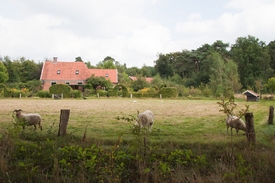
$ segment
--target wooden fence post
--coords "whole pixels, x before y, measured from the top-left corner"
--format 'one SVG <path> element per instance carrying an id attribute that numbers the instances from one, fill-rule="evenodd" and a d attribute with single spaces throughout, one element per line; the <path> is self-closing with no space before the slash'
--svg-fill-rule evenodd
<path id="1" fill-rule="evenodd" d="M 69 109 L 61 109 L 60 117 L 60 121 L 59 126 L 58 136 L 64 136 L 66 135 L 66 131 L 69 119 L 70 111 Z"/>
<path id="2" fill-rule="evenodd" d="M 269 110 L 269 114 L 268 123 L 269 125 L 273 124 L 274 114 L 274 107 L 272 106 L 270 106 Z"/>
<path id="3" fill-rule="evenodd" d="M 253 113 L 247 113 L 245 114 L 246 128 L 246 137 L 247 135 L 248 144 L 252 143 L 252 145 L 255 145 L 256 141 L 256 136 L 254 128 L 254 122 Z"/>

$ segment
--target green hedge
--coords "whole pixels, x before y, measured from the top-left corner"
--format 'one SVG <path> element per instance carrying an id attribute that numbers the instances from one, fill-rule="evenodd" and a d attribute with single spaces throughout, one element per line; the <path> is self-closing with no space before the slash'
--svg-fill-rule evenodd
<path id="1" fill-rule="evenodd" d="M 80 98 L 82 95 L 81 91 L 79 90 L 72 90 L 71 93 L 72 98 Z"/>
<path id="2" fill-rule="evenodd" d="M 107 91 L 103 90 L 98 90 L 96 91 L 99 95 L 99 97 L 106 97 L 108 93 Z"/>
<path id="3" fill-rule="evenodd" d="M 162 98 L 176 98 L 178 96 L 177 91 L 178 90 L 174 87 L 164 87 L 159 91 L 159 95 L 160 93 L 162 96 Z"/>
<path id="4" fill-rule="evenodd" d="M 49 89 L 50 94 L 63 94 L 63 98 L 69 98 L 71 97 L 71 93 L 72 89 L 69 85 L 61 84 L 54 84 L 56 85 L 52 85 Z"/>
<path id="5" fill-rule="evenodd" d="M 129 93 L 128 90 L 124 85 L 120 84 L 118 86 L 117 84 L 114 88 L 114 90 L 118 91 L 117 92 L 117 96 L 124 97 L 129 97 Z"/>
<path id="6" fill-rule="evenodd" d="M 114 96 L 112 97 L 117 97 L 118 95 L 118 91 L 113 88 L 109 89 L 108 90 L 108 94 L 107 95 L 111 97 Z"/>
<path id="7" fill-rule="evenodd" d="M 1 83 L 0 84 L 0 92 L 1 96 L 6 97 L 12 97 L 13 92 L 11 91 L 13 90 L 9 90 L 11 89 L 7 88 L 5 84 Z"/>
<path id="8" fill-rule="evenodd" d="M 51 98 L 51 95 L 49 91 L 41 90 L 39 91 L 38 91 L 37 95 L 39 96 L 37 97 L 44 98 Z"/>

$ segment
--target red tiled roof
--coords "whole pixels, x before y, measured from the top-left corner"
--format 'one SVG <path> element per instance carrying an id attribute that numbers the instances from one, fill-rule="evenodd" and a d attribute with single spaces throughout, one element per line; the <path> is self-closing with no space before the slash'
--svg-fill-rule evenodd
<path id="1" fill-rule="evenodd" d="M 56 62 L 46 61 L 43 66 L 41 74 L 40 80 L 85 80 L 89 77 L 91 76 L 89 70 L 85 64 L 86 63 L 80 62 Z M 77 69 L 79 73 L 77 75 L 76 73 Z M 59 75 L 58 72 L 58 71 L 60 71 Z"/>
<path id="2" fill-rule="evenodd" d="M 117 69 L 89 69 L 84 62 L 62 62 L 58 61 L 54 62 L 50 61 L 45 61 L 42 70 L 40 80 L 47 81 L 85 81 L 85 80 L 93 75 L 98 77 L 101 76 L 108 78 L 111 82 L 115 84 L 118 83 Z"/>
<path id="3" fill-rule="evenodd" d="M 146 77 L 145 80 L 150 83 L 153 79 L 154 78 Z M 133 76 L 129 76 L 129 78 L 133 81 L 137 80 L 137 77 Z"/>

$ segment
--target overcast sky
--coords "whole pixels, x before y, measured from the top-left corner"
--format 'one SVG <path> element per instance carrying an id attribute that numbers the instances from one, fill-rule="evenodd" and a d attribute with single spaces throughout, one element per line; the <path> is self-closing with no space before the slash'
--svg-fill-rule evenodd
<path id="1" fill-rule="evenodd" d="M 84 62 L 89 61 L 94 65 L 103 60 L 106 56 L 110 56 L 128 67 L 154 66 L 154 62 L 157 58 L 158 53 L 165 53 L 181 51 L 185 49 L 190 50 L 199 48 L 204 44 L 212 44 L 217 40 L 221 40 L 225 43 L 234 44 L 238 37 L 254 36 L 267 44 L 275 39 L 275 0 L 1 0 L 0 11 L 0 53 L 1 57 L 8 56 L 13 60 L 22 57 L 42 63 L 46 58 L 51 59 L 55 56 L 61 61 L 75 61 L 76 57 L 80 56 Z"/>

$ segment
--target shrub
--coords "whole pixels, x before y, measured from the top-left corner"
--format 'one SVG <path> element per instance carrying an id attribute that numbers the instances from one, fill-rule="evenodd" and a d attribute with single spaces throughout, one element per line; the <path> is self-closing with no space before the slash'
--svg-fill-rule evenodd
<path id="1" fill-rule="evenodd" d="M 63 94 L 63 98 L 69 98 L 71 97 L 71 93 L 72 89 L 69 85 L 61 84 L 57 84 L 53 85 L 49 88 L 50 94 Z"/>
<path id="2" fill-rule="evenodd" d="M 80 98 L 82 95 L 81 91 L 79 90 L 72 90 L 71 93 L 72 98 Z"/>
<path id="3" fill-rule="evenodd" d="M 95 94 L 95 90 L 93 89 L 84 89 L 84 91 L 83 95 L 86 97 L 91 96 L 93 94 Z"/>
<path id="4" fill-rule="evenodd" d="M 107 95 L 110 96 L 118 96 L 118 91 L 113 88 L 109 88 L 111 89 L 108 89 L 108 91 Z"/>
<path id="5" fill-rule="evenodd" d="M 12 96 L 16 98 L 20 98 L 20 95 L 21 93 L 21 97 L 26 97 L 26 93 L 24 91 L 20 90 L 15 90 L 12 92 Z"/>
<path id="6" fill-rule="evenodd" d="M 189 94 L 194 97 L 201 96 L 202 93 L 200 89 L 196 88 L 195 88 L 192 86 L 189 90 Z"/>
<path id="7" fill-rule="evenodd" d="M 114 88 L 114 90 L 118 91 L 117 92 L 117 96 L 126 97 L 130 96 L 129 95 L 129 93 L 127 89 L 124 85 L 120 84 L 118 86 L 117 84 Z"/>
<path id="8" fill-rule="evenodd" d="M 38 97 L 43 98 L 51 98 L 51 93 L 50 95 L 49 91 L 41 90 L 37 92 Z"/>
<path id="9" fill-rule="evenodd" d="M 100 97 L 106 97 L 108 92 L 104 90 L 97 90 L 96 92 L 98 93 Z"/>
<path id="10" fill-rule="evenodd" d="M 5 84 L 1 83 L 0 84 L 0 92 L 1 96 L 6 97 L 12 97 L 12 90 L 11 90 L 8 88 L 7 88 Z"/>
<path id="11" fill-rule="evenodd" d="M 141 98 L 142 97 L 142 93 L 140 92 L 132 92 L 132 97 L 137 98 Z"/>
<path id="12" fill-rule="evenodd" d="M 177 97 L 177 89 L 174 87 L 166 87 L 162 88 L 159 92 L 159 94 L 163 95 L 162 96 L 162 98 L 172 98 Z"/>

